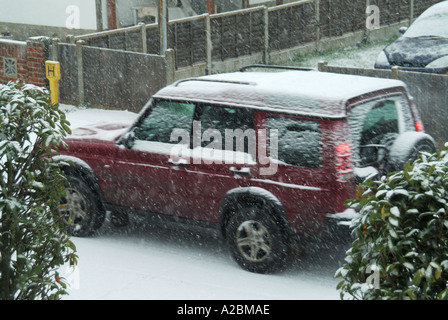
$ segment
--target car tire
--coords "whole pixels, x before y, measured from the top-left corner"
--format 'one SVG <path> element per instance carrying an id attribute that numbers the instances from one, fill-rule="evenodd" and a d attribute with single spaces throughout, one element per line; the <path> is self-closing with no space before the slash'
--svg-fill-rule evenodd
<path id="1" fill-rule="evenodd" d="M 434 139 L 429 135 L 422 132 L 406 132 L 398 136 L 390 147 L 389 153 L 385 167 L 386 173 L 402 170 L 405 163 L 409 160 L 413 163 L 418 157 L 419 153 L 424 151 L 432 153 L 436 152 L 437 149 L 435 145 Z"/>
<path id="2" fill-rule="evenodd" d="M 257 273 L 271 273 L 279 271 L 289 265 L 291 254 L 290 244 L 287 236 L 273 216 L 268 210 L 260 208 L 254 205 L 242 208 L 230 218 L 226 230 L 227 243 L 234 259 L 244 270 Z"/>
<path id="3" fill-rule="evenodd" d="M 83 237 L 91 235 L 101 227 L 104 221 L 105 215 L 100 209 L 97 201 L 91 189 L 83 179 L 79 177 L 69 175 L 67 178 L 67 182 L 65 190 L 65 194 L 61 199 L 59 209 L 62 220 L 66 226 L 69 234 L 73 236 Z"/>

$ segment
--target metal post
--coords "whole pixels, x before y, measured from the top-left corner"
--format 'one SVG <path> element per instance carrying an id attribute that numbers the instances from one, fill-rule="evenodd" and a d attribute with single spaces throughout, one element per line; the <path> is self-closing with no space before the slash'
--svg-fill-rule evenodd
<path id="1" fill-rule="evenodd" d="M 315 26 L 316 36 L 315 40 L 318 42 L 319 42 L 321 38 L 320 35 L 320 0 L 315 0 L 314 4 L 315 6 Z"/>
<path id="2" fill-rule="evenodd" d="M 59 81 L 61 77 L 60 70 L 60 63 L 57 61 L 46 60 L 45 64 L 46 74 L 46 78 L 49 80 L 50 90 L 51 105 L 55 105 L 59 103 L 58 82 Z"/>
<path id="3" fill-rule="evenodd" d="M 103 16 L 102 5 L 102 1 L 100 0 L 95 0 L 96 16 L 97 26 L 97 30 L 99 31 L 103 31 L 104 27 L 103 26 Z"/>
<path id="4" fill-rule="evenodd" d="M 270 62 L 270 49 L 269 28 L 269 12 L 267 7 L 265 6 L 263 9 L 263 17 L 264 37 L 263 60 L 264 65 L 265 64 L 269 64 Z"/>
<path id="5" fill-rule="evenodd" d="M 159 34 L 160 48 L 160 55 L 164 56 L 167 49 L 168 17 L 168 12 L 166 0 L 159 0 L 158 21 Z"/>
<path id="6" fill-rule="evenodd" d="M 210 15 L 206 13 L 205 18 L 206 40 L 206 57 L 207 61 L 206 74 L 212 74 L 212 49 L 211 30 L 211 26 Z"/>

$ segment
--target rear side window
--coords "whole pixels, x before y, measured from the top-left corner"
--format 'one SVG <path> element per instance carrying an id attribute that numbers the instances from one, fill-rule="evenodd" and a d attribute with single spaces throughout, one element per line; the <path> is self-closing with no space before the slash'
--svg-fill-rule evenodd
<path id="1" fill-rule="evenodd" d="M 321 166 L 322 158 L 321 132 L 320 123 L 314 120 L 307 120 L 277 116 L 267 117 L 267 125 L 269 130 L 276 129 L 278 130 L 278 160 L 285 164 L 304 167 L 316 168 Z"/>
<path id="2" fill-rule="evenodd" d="M 407 131 L 415 130 L 409 105 L 402 95 L 398 95 L 389 97 L 385 99 L 376 99 L 360 103 L 350 108 L 349 117 L 350 130 L 354 153 L 353 156 L 357 166 L 362 166 L 376 161 L 376 153 L 372 145 L 386 145 L 392 142 L 397 134 Z"/>
<path id="3" fill-rule="evenodd" d="M 362 125 L 361 136 L 361 145 L 365 145 L 369 144 L 380 143 L 385 136 L 390 133 L 399 133 L 399 124 L 397 108 L 395 101 L 388 100 L 377 104 L 365 115 L 364 121 Z"/>

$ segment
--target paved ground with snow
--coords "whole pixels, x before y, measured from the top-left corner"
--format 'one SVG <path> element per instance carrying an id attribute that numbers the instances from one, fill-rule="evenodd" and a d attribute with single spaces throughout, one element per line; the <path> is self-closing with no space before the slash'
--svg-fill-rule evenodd
<path id="1" fill-rule="evenodd" d="M 279 274 L 265 275 L 251 273 L 243 270 L 232 260 L 224 242 L 213 234 L 205 232 L 192 232 L 176 229 L 142 226 L 124 231 L 110 229 L 90 238 L 73 238 L 79 257 L 79 264 L 74 271 L 65 270 L 72 287 L 66 299 L 121 299 L 216 300 L 316 300 L 339 300 L 339 293 L 336 289 L 337 281 L 333 276 L 343 257 L 342 246 L 336 249 L 318 245 L 302 260 L 297 262 L 288 270 Z"/>

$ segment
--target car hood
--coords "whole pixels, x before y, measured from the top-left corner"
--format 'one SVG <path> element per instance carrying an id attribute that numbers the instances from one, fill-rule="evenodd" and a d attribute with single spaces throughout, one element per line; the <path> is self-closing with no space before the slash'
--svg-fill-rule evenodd
<path id="1" fill-rule="evenodd" d="M 384 51 L 391 65 L 407 67 L 424 67 L 438 58 L 448 55 L 448 38 L 415 38 L 401 37 L 386 47 Z"/>
<path id="2" fill-rule="evenodd" d="M 132 123 L 131 121 L 120 121 L 122 122 L 102 123 L 94 124 L 86 126 L 78 127 L 72 130 L 72 134 L 68 138 L 68 140 L 93 140 L 107 142 L 113 142 L 121 135 L 126 132 L 129 127 Z"/>

